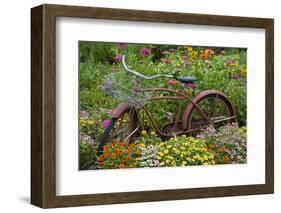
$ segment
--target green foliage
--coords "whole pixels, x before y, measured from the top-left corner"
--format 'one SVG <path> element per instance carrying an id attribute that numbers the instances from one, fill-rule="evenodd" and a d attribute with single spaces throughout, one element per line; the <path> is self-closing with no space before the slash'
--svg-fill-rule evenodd
<path id="1" fill-rule="evenodd" d="M 91 136 L 95 143 L 99 143 L 100 138 L 104 131 L 103 125 L 103 121 L 108 119 L 109 117 L 109 113 L 100 110 L 98 111 L 81 111 L 79 116 L 80 118 L 79 125 L 80 123 L 80 131 L 84 134 Z"/>
<path id="2" fill-rule="evenodd" d="M 133 76 L 125 72 L 120 62 L 114 59 L 115 56 L 125 54 L 129 67 L 145 75 L 166 74 L 173 74 L 179 76 L 194 76 L 198 78 L 197 89 L 192 94 L 194 95 L 203 90 L 210 89 L 216 89 L 222 91 L 229 97 L 233 104 L 237 115 L 237 120 L 240 125 L 246 125 L 246 119 L 247 115 L 246 108 L 246 74 L 242 72 L 246 69 L 246 51 L 242 49 L 224 49 L 223 53 L 208 52 L 209 49 L 199 48 L 189 48 L 182 46 L 154 45 L 129 45 L 121 50 L 117 44 L 87 42 L 80 42 L 80 109 L 92 109 L 99 110 L 99 108 L 105 108 L 112 109 L 122 101 L 105 95 L 100 89 L 106 75 L 114 73 L 120 73 L 120 84 L 129 88 L 136 85 L 135 81 L 132 83 Z M 150 107 L 158 110 L 156 118 L 163 123 L 166 116 L 164 111 L 175 112 L 177 109 L 177 103 L 166 103 L 163 100 L 162 103 L 154 102 Z M 157 79 L 139 83 L 141 82 L 136 81 L 139 87 L 146 87 L 151 86 L 181 89 L 186 89 L 181 83 L 171 86 L 167 84 L 167 79 Z M 142 57 L 140 53 L 142 47 L 152 48 L 152 54 Z M 187 61 L 182 57 L 188 57 Z M 228 61 L 234 61 L 234 63 L 228 63 Z M 169 109 L 163 107 L 169 105 Z"/>
<path id="3" fill-rule="evenodd" d="M 79 168 L 82 169 L 87 169 L 87 167 L 94 163 L 96 153 L 96 149 L 91 145 L 83 141 L 79 143 Z"/>

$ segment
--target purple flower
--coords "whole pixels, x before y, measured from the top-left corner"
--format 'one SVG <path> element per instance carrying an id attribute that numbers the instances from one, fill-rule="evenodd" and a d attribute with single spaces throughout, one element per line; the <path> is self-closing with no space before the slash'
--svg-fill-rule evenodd
<path id="1" fill-rule="evenodd" d="M 102 126 L 103 128 L 107 128 L 109 126 L 110 122 L 110 120 L 104 120 Z"/>
<path id="2" fill-rule="evenodd" d="M 190 82 L 186 84 L 186 86 L 192 89 L 195 89 L 196 88 L 196 84 L 192 82 Z"/>
<path id="3" fill-rule="evenodd" d="M 151 55 L 151 49 L 149 48 L 143 48 L 140 50 L 140 54 L 144 57 L 145 56 L 147 56 Z"/>
<path id="4" fill-rule="evenodd" d="M 117 55 L 114 57 L 115 61 L 122 61 L 123 56 L 121 55 Z"/>
<path id="5" fill-rule="evenodd" d="M 118 48 L 122 50 L 127 48 L 128 46 L 128 44 L 126 43 L 119 43 L 118 46 Z"/>
<path id="6" fill-rule="evenodd" d="M 233 74 L 232 79 L 236 79 L 235 80 L 240 78 L 240 76 L 238 75 L 234 75 Z"/>

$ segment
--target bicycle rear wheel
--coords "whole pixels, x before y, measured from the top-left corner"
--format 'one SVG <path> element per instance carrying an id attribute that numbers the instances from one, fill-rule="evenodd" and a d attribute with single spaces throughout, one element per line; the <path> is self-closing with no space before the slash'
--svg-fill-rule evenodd
<path id="1" fill-rule="evenodd" d="M 235 115 L 233 106 L 229 99 L 221 92 L 214 90 L 208 90 L 201 93 L 192 100 L 196 103 L 201 109 L 208 118 L 203 117 L 196 106 L 191 103 L 188 107 L 185 114 L 186 118 L 185 120 L 186 124 L 186 129 L 191 130 L 195 130 L 192 132 L 197 133 L 201 129 L 209 125 L 214 125 L 215 127 L 219 127 L 225 125 L 226 123 L 230 123 L 235 122 Z"/>
<path id="2" fill-rule="evenodd" d="M 103 148 L 107 143 L 120 141 L 124 143 L 129 143 L 127 144 L 133 143 L 133 139 L 137 133 L 138 131 L 139 125 L 138 118 L 136 110 L 132 107 L 132 108 L 128 109 L 121 113 L 119 117 L 115 118 L 112 118 L 109 124 L 105 130 L 101 139 L 100 142 L 98 149 L 98 154 L 102 153 L 103 149 Z"/>

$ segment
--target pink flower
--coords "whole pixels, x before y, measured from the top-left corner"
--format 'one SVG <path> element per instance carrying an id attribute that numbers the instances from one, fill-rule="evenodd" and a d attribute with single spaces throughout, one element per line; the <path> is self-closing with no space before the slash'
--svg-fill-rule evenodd
<path id="1" fill-rule="evenodd" d="M 173 86 L 177 84 L 177 81 L 175 80 L 170 80 L 166 83 L 170 86 Z"/>
<path id="2" fill-rule="evenodd" d="M 190 66 L 191 64 L 192 63 L 188 60 L 185 60 L 184 63 L 185 66 Z"/>
<path id="3" fill-rule="evenodd" d="M 109 126 L 110 122 L 110 120 L 104 120 L 102 126 L 103 128 L 107 128 Z"/>
<path id="4" fill-rule="evenodd" d="M 229 60 L 225 62 L 225 65 L 230 66 L 237 66 L 237 62 L 234 60 Z"/>
<path id="5" fill-rule="evenodd" d="M 183 69 L 179 67 L 178 67 L 174 70 L 177 72 L 181 72 Z"/>
<path id="6" fill-rule="evenodd" d="M 143 56 L 147 56 L 151 55 L 151 49 L 149 48 L 143 48 L 140 50 L 140 54 Z"/>
<path id="7" fill-rule="evenodd" d="M 184 60 L 189 60 L 189 57 L 187 56 L 181 56 L 181 59 Z"/>
<path id="8" fill-rule="evenodd" d="M 117 55 L 114 57 L 115 61 L 122 61 L 123 56 L 121 55 Z"/>

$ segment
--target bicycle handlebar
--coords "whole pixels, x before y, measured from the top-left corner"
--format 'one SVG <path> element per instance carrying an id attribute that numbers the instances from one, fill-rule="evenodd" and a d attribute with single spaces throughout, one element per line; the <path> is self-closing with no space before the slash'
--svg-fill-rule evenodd
<path id="1" fill-rule="evenodd" d="M 160 74 L 151 76 L 147 76 L 140 73 L 136 71 L 129 69 L 126 64 L 125 59 L 125 55 L 123 55 L 122 58 L 122 63 L 126 71 L 127 71 L 135 75 L 136 76 L 138 76 L 147 80 L 149 80 L 160 77 L 173 78 L 175 77 L 172 75 Z"/>

